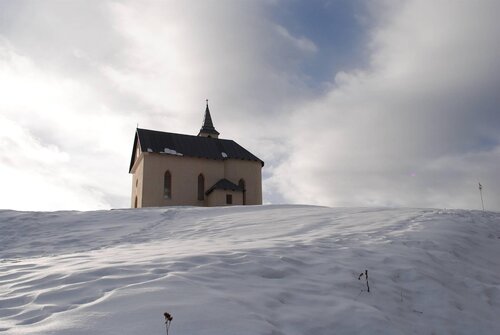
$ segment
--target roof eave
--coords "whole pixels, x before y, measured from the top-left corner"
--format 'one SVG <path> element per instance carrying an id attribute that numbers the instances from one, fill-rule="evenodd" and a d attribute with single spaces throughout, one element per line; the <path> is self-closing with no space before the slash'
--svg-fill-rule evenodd
<path id="1" fill-rule="evenodd" d="M 138 129 L 136 129 L 136 133 L 135 135 L 134 142 L 131 159 L 129 169 L 129 174 L 132 173 L 132 170 L 135 164 L 136 159 L 135 158 L 135 154 L 137 149 L 137 145 L 140 145 L 139 135 L 138 133 Z"/>

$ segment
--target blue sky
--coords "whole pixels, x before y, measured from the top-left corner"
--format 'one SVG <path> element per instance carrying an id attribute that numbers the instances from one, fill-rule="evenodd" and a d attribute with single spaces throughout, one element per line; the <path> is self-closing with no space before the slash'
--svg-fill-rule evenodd
<path id="1" fill-rule="evenodd" d="M 306 60 L 301 68 L 310 79 L 309 84 L 315 89 L 321 89 L 321 85 L 330 82 L 332 76 L 339 71 L 346 71 L 363 66 L 367 61 L 366 41 L 367 37 L 368 14 L 364 1 L 352 0 L 354 1 L 288 1 L 284 7 L 282 2 L 274 7 L 271 15 L 272 19 L 279 24 L 283 25 L 293 35 L 307 37 L 319 48 L 314 56 Z"/>
<path id="2" fill-rule="evenodd" d="M 3 191 L 0 195 L 0 207 L 26 210 L 89 209 L 129 207 L 131 178 L 127 173 L 135 126 L 196 135 L 202 122 L 205 99 L 209 98 L 214 123 L 222 138 L 232 138 L 264 160 L 264 200 L 268 203 L 303 203 L 334 206 L 390 206 L 480 209 L 477 182 L 482 182 L 486 208 L 500 210 L 500 119 L 499 105 L 500 49 L 498 14 L 500 5 L 494 1 L 461 2 L 455 1 L 278 1 L 0 1 L 0 175 Z"/>

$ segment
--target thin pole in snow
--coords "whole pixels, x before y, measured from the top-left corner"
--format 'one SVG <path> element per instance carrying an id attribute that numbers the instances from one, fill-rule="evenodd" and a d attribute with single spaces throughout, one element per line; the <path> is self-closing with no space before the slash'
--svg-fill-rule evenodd
<path id="1" fill-rule="evenodd" d="M 483 212 L 484 210 L 484 205 L 482 193 L 482 188 L 483 188 L 480 182 L 479 184 L 479 188 L 481 200 L 482 208 Z"/>

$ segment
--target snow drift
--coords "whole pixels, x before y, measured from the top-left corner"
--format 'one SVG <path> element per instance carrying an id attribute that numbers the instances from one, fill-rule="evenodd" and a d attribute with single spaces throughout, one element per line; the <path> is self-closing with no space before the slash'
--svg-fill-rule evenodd
<path id="1" fill-rule="evenodd" d="M 85 212 L 30 212 L 0 211 L 0 334 L 165 334 L 163 312 L 170 312 L 173 317 L 170 335 L 273 334 L 498 334 L 500 330 L 500 213 L 461 210 L 362 208 L 340 209 L 306 206 L 258 206 L 253 207 L 199 208 L 166 208 Z M 368 269 L 370 289 L 368 293 L 365 277 L 357 278 Z"/>

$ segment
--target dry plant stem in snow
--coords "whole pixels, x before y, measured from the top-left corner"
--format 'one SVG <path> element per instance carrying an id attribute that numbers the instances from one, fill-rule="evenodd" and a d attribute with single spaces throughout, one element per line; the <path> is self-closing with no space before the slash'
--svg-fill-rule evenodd
<path id="1" fill-rule="evenodd" d="M 368 279 L 368 272 L 366 269 L 364 273 L 363 272 L 358 276 L 358 280 L 360 280 L 363 276 L 364 275 L 366 280 L 367 292 L 370 292 L 370 289 Z"/>
<path id="2" fill-rule="evenodd" d="M 171 322 L 173 318 L 168 312 L 166 312 L 162 315 L 164 315 L 166 328 L 166 334 L 168 335 L 169 333 L 169 329 Z"/>

